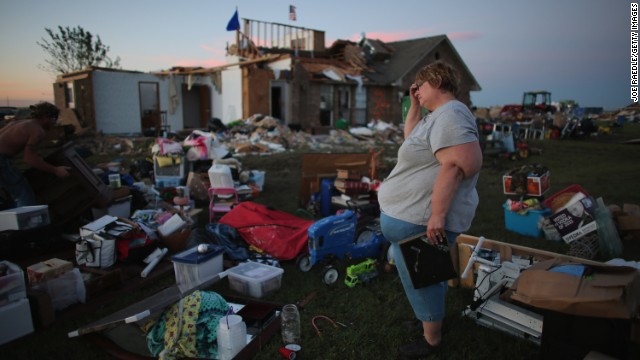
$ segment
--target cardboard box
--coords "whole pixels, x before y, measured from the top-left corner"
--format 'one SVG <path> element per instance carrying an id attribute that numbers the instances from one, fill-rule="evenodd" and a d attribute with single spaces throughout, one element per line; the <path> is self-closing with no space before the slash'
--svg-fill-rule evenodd
<path id="1" fill-rule="evenodd" d="M 122 283 L 122 270 L 118 268 L 118 269 L 107 270 L 82 267 L 80 270 L 84 283 L 87 299 L 92 299 L 108 290 L 121 285 Z"/>
<path id="2" fill-rule="evenodd" d="M 629 236 L 637 240 L 640 240 L 640 206 L 633 204 L 623 204 L 623 207 L 620 213 L 615 216 L 615 221 L 619 232 L 621 236 Z"/>
<path id="3" fill-rule="evenodd" d="M 0 231 L 11 230 L 26 230 L 50 224 L 50 219 L 47 205 L 36 205 L 34 206 L 26 206 L 0 211 Z"/>
<path id="4" fill-rule="evenodd" d="M 31 265 L 27 269 L 27 273 L 30 285 L 34 285 L 56 277 L 74 268 L 72 262 L 56 258 L 53 258 L 48 260 Z"/>
<path id="5" fill-rule="evenodd" d="M 630 359 L 630 347 L 631 319 L 612 319 L 564 314 L 553 311 L 545 311 L 541 313 L 544 318 L 544 324 L 539 359 L 568 359 L 601 360 Z"/>
<path id="6" fill-rule="evenodd" d="M 511 299 L 518 301 L 531 306 L 573 315 L 628 319 L 637 317 L 640 304 L 640 272 L 633 267 L 586 264 L 575 262 L 570 262 L 556 258 L 538 263 L 523 271 L 512 287 Z M 560 265 L 586 265 L 588 271 L 582 276 L 561 272 L 557 272 Z"/>
<path id="7" fill-rule="evenodd" d="M 202 174 L 193 172 L 189 172 L 186 183 L 186 185 L 190 190 L 190 196 L 196 200 L 205 201 L 209 200 L 208 190 L 209 186 L 207 174 Z"/>
<path id="8" fill-rule="evenodd" d="M 161 243 L 168 248 L 170 253 L 173 254 L 178 253 L 184 250 L 189 239 L 191 232 L 191 226 L 186 226 L 181 229 L 169 235 L 164 236 L 160 233 L 158 233 L 159 238 Z"/>
<path id="9" fill-rule="evenodd" d="M 52 304 L 51 298 L 45 289 L 30 288 L 27 292 L 27 296 L 29 300 L 34 326 L 43 329 L 49 327 L 55 320 L 55 311 Z"/>
<path id="10" fill-rule="evenodd" d="M 0 345 L 1 345 L 33 332 L 34 331 L 30 307 L 28 299 L 24 298 L 24 299 L 19 300 L 0 307 Z"/>
<path id="11" fill-rule="evenodd" d="M 550 186 L 550 176 L 549 171 L 540 176 L 527 176 L 527 191 L 526 195 L 531 196 L 541 196 L 549 190 Z M 514 195 L 517 193 L 511 190 L 511 186 L 512 176 L 508 175 L 503 175 L 503 190 L 504 194 L 510 195 Z"/>

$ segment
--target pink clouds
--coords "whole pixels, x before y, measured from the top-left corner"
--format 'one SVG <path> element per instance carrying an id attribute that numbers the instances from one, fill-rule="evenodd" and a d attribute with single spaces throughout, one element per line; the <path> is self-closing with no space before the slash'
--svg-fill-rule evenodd
<path id="1" fill-rule="evenodd" d="M 403 31 L 387 32 L 382 32 L 378 31 L 372 32 L 365 32 L 366 38 L 380 40 L 384 42 L 391 42 L 426 37 L 430 36 L 441 35 L 442 33 L 437 31 L 435 28 L 423 28 L 419 29 L 415 29 Z M 452 32 L 447 34 L 450 40 L 462 40 L 460 41 L 477 39 L 481 37 L 481 33 L 468 31 L 469 32 Z M 347 39 L 355 42 L 360 39 L 361 34 L 353 34 Z M 328 40 L 329 45 L 335 41 L 333 40 Z"/>
<path id="2" fill-rule="evenodd" d="M 215 59 L 208 59 L 204 60 L 200 59 L 181 59 L 174 62 L 172 66 L 191 67 L 201 67 L 208 68 L 220 66 L 225 65 L 227 61 Z"/>

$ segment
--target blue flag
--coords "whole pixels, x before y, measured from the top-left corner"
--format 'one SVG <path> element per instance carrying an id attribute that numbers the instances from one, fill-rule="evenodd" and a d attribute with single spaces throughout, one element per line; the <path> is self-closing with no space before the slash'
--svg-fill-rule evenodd
<path id="1" fill-rule="evenodd" d="M 231 31 L 240 29 L 240 25 L 238 15 L 238 11 L 237 8 L 234 14 L 230 20 L 227 25 L 227 31 Z"/>

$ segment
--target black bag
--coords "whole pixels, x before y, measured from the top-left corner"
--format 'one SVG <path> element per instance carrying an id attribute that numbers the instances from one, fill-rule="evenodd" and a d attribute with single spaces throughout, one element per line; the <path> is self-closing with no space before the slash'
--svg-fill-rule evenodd
<path id="1" fill-rule="evenodd" d="M 447 241 L 446 243 L 435 245 L 430 244 L 424 235 L 418 235 L 398 242 L 406 264 L 414 288 L 418 289 L 455 278 L 458 276 L 453 266 Z"/>

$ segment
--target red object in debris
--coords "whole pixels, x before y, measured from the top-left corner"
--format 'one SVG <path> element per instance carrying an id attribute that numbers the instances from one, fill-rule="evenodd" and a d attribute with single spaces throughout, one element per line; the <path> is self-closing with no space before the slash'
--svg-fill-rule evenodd
<path id="1" fill-rule="evenodd" d="M 246 242 L 264 251 L 278 260 L 286 260 L 295 259 L 302 250 L 307 248 L 307 232 L 313 221 L 297 217 L 288 213 L 270 208 L 264 205 L 252 202 L 241 202 L 219 220 L 219 223 L 226 224 L 234 228 Z"/>

